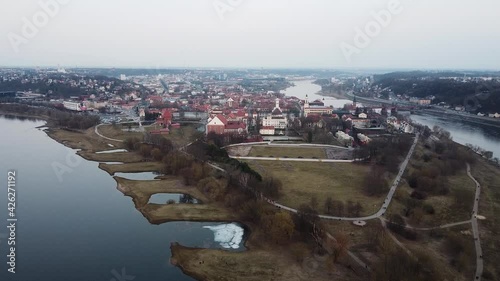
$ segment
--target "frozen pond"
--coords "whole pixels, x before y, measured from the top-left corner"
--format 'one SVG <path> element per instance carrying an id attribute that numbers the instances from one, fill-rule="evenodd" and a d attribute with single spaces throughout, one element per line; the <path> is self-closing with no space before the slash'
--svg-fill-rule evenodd
<path id="1" fill-rule="evenodd" d="M 222 248 L 229 249 L 236 249 L 240 248 L 243 238 L 245 231 L 243 227 L 238 224 L 234 223 L 228 224 L 223 224 L 212 226 L 205 226 L 203 227 L 213 231 L 214 235 L 214 241 L 218 243 Z"/>
<path id="2" fill-rule="evenodd" d="M 150 197 L 149 202 L 149 203 L 156 204 L 167 204 L 168 202 L 172 202 L 186 204 L 199 204 L 198 200 L 189 195 L 185 194 L 175 193 L 157 193 L 159 194 L 154 194 Z"/>

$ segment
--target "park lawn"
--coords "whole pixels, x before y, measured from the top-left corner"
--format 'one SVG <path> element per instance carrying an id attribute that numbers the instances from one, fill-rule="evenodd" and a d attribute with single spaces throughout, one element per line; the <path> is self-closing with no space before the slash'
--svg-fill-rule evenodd
<path id="1" fill-rule="evenodd" d="M 190 221 L 213 222 L 231 222 L 238 221 L 239 217 L 236 213 L 216 203 L 192 204 L 153 204 L 149 203 L 138 209 L 148 220 L 151 224 L 158 224 L 175 221 Z"/>
<path id="2" fill-rule="evenodd" d="M 94 127 L 84 131 L 76 130 L 69 130 L 54 128 L 50 128 L 47 132 L 48 136 L 61 143 L 65 145 L 74 149 L 79 149 L 87 151 L 96 151 L 109 150 L 113 149 L 120 148 L 121 143 L 112 142 L 105 140 L 94 134 Z M 109 143 L 114 145 L 116 147 L 111 147 L 108 145 Z"/>
<path id="3" fill-rule="evenodd" d="M 306 158 L 310 158 L 327 159 L 326 154 L 324 148 L 311 147 L 312 148 L 304 147 L 282 147 L 260 146 L 253 146 L 248 156 L 255 157 L 279 157 L 300 158 L 298 157 Z"/>
<path id="4" fill-rule="evenodd" d="M 173 177 L 163 180 L 154 180 L 150 181 L 136 180 L 130 180 L 119 177 L 113 177 L 117 183 L 117 189 L 126 195 L 132 197 L 135 204 L 136 204 L 136 208 L 140 208 L 146 205 L 152 195 L 159 193 L 176 193 L 187 194 L 203 202 L 207 202 L 208 200 L 197 188 L 190 186 L 185 186 L 179 178 Z"/>
<path id="5" fill-rule="evenodd" d="M 115 162 L 132 163 L 139 162 L 143 161 L 143 157 L 137 153 L 133 152 L 127 152 L 105 153 L 101 153 L 99 154 L 87 151 L 79 151 L 77 154 L 86 159 L 90 161 L 105 162 Z"/>
<path id="6" fill-rule="evenodd" d="M 233 280 L 250 281 L 273 280 L 278 281 L 325 280 L 343 280 L 347 281 L 356 280 L 366 280 L 346 267 L 341 265 L 336 265 L 332 268 L 331 261 L 315 259 L 312 253 L 308 253 L 303 262 L 298 262 L 285 246 L 281 247 L 275 246 L 253 248 L 243 252 L 232 252 L 224 250 L 216 249 L 190 248 L 174 243 L 171 247 L 172 256 L 171 263 L 179 267 L 186 274 L 193 277 L 197 280 L 211 280 L 228 281 Z"/>
<path id="7" fill-rule="evenodd" d="M 197 130 L 195 126 L 191 125 L 185 125 L 187 126 L 182 126 L 179 128 L 172 128 L 169 134 L 162 134 L 163 137 L 169 140 L 173 143 L 175 147 L 181 147 L 193 141 L 193 137 L 197 132 Z M 155 125 L 152 125 L 144 128 L 148 131 L 148 132 L 160 129 L 160 127 L 156 127 Z"/>
<path id="8" fill-rule="evenodd" d="M 112 164 L 100 163 L 98 167 L 107 172 L 111 175 L 113 175 L 118 172 L 128 173 L 147 172 L 160 172 L 160 171 L 164 165 L 160 162 L 140 162 L 136 163 L 116 164 Z"/>
<path id="9" fill-rule="evenodd" d="M 136 137 L 142 140 L 143 139 L 143 135 L 141 132 L 127 131 L 127 125 L 123 126 L 119 124 L 115 125 L 103 125 L 98 128 L 99 133 L 109 138 L 124 140 L 128 138 L 135 137 Z"/>
<path id="10" fill-rule="evenodd" d="M 303 204 L 309 204 L 314 196 L 318 199 L 318 212 L 324 215 L 324 205 L 325 201 L 329 196 L 333 199 L 343 201 L 346 205 L 348 201 L 359 202 L 363 208 L 361 215 L 369 215 L 375 213 L 381 206 L 384 200 L 385 196 L 373 197 L 366 196 L 363 191 L 363 185 L 364 177 L 370 170 L 370 166 L 360 164 L 348 163 L 325 163 L 270 161 L 248 161 L 251 167 L 263 175 L 269 174 L 281 180 L 283 184 L 282 195 L 278 202 L 293 208 L 297 208 Z"/>

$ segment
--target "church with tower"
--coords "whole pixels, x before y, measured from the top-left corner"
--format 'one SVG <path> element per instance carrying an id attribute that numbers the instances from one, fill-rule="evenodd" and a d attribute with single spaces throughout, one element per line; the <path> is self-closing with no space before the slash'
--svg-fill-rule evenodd
<path id="1" fill-rule="evenodd" d="M 310 115 L 331 115 L 333 111 L 333 107 L 331 107 L 325 106 L 323 102 L 319 100 L 310 103 L 308 99 L 308 98 L 307 94 L 306 97 L 303 108 L 303 115 L 304 117 L 308 117 Z"/>
<path id="2" fill-rule="evenodd" d="M 288 126 L 288 119 L 286 115 L 282 111 L 280 107 L 280 101 L 277 97 L 275 101 L 276 103 L 274 109 L 273 107 L 272 113 L 262 120 L 261 134 L 268 135 L 280 134 L 284 134 L 284 132 Z"/>

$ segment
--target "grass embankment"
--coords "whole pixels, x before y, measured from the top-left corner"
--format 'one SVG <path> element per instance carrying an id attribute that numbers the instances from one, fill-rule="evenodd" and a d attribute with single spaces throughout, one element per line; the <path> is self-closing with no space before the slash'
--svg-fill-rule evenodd
<path id="1" fill-rule="evenodd" d="M 324 202 L 329 196 L 334 200 L 339 200 L 344 202 L 351 201 L 354 203 L 358 202 L 362 205 L 363 209 L 360 215 L 367 215 L 375 213 L 379 209 L 383 202 L 384 196 L 370 197 L 363 192 L 364 180 L 364 176 L 370 171 L 370 167 L 366 165 L 350 163 L 326 163 L 292 162 L 268 161 L 248 161 L 251 167 L 260 173 L 264 174 L 268 173 L 282 181 L 283 185 L 281 192 L 282 196 L 278 201 L 280 203 L 293 208 L 298 208 L 301 204 L 310 204 L 312 196 L 318 198 L 318 212 L 324 215 Z"/>
<path id="2" fill-rule="evenodd" d="M 486 220 L 478 220 L 484 260 L 484 267 L 483 280 L 500 280 L 500 267 L 497 266 L 500 259 L 500 253 L 498 250 L 500 247 L 500 238 L 498 234 L 500 233 L 500 169 L 494 166 L 478 156 L 478 161 L 471 166 L 471 173 L 481 185 L 481 195 L 479 203 L 479 215 L 485 216 Z"/>
<path id="3" fill-rule="evenodd" d="M 117 183 L 117 188 L 126 195 L 132 197 L 137 209 L 144 207 L 148 203 L 149 199 L 153 194 L 162 193 L 178 193 L 187 194 L 203 202 L 208 202 L 208 200 L 204 194 L 200 192 L 197 188 L 189 186 L 185 186 L 179 178 L 175 177 L 170 177 L 169 179 L 161 180 L 144 181 L 140 180 L 130 180 L 118 177 L 113 177 Z M 194 206 L 193 204 L 188 206 Z"/>
<path id="4" fill-rule="evenodd" d="M 104 140 L 95 134 L 93 127 L 84 131 L 76 130 L 69 130 L 57 128 L 50 128 L 47 133 L 50 137 L 63 144 L 74 149 L 80 149 L 83 151 L 92 151 L 94 152 L 121 148 L 121 143 Z M 116 147 L 111 147 L 107 144 L 113 144 Z"/>
<path id="5" fill-rule="evenodd" d="M 255 157 L 277 157 L 300 158 L 310 158 L 327 159 L 326 154 L 324 148 L 310 147 L 281 147 L 259 146 L 253 146 L 248 156 Z"/>
<path id="6" fill-rule="evenodd" d="M 164 165 L 160 162 L 142 162 L 138 163 L 116 164 L 112 164 L 100 163 L 98 167 L 112 175 L 119 172 L 127 173 L 146 172 L 160 172 Z"/>
<path id="7" fill-rule="evenodd" d="M 98 127 L 98 131 L 103 135 L 109 138 L 121 140 L 125 140 L 126 138 L 133 137 L 138 137 L 142 139 L 143 134 L 141 132 L 129 131 L 128 132 L 127 125 L 123 126 L 119 124 L 115 125 L 102 125 Z"/>
<path id="8" fill-rule="evenodd" d="M 239 218 L 232 212 L 220 205 L 212 202 L 202 193 L 196 187 L 186 186 L 181 182 L 180 178 L 172 177 L 166 180 L 144 181 L 138 181 L 115 177 L 118 185 L 116 188 L 126 195 L 132 198 L 136 208 L 153 224 L 159 224 L 171 221 L 234 221 Z M 149 199 L 152 195 L 158 193 L 178 193 L 187 194 L 201 201 L 204 204 L 148 204 Z"/>
<path id="9" fill-rule="evenodd" d="M 290 281 L 309 280 L 344 280 L 348 281 L 353 280 L 362 280 L 361 276 L 356 276 L 353 272 L 343 267 L 325 266 L 328 262 L 320 258 L 314 259 L 312 254 L 302 262 L 298 262 L 290 253 L 290 248 L 280 248 L 272 245 L 266 249 L 260 248 L 237 253 L 211 249 L 188 248 L 177 244 L 172 244 L 171 247 L 172 256 L 171 263 L 181 268 L 183 272 L 199 280 L 217 280 L 222 281 L 243 280 L 247 281 L 276 280 Z"/>

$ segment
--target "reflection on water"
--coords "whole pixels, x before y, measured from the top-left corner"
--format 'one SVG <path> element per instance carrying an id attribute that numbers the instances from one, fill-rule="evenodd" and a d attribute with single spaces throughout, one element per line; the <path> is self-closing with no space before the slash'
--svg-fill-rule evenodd
<path id="1" fill-rule="evenodd" d="M 111 272 L 125 268 L 128 275 L 135 276 L 134 280 L 193 280 L 176 267 L 170 265 L 170 243 L 175 242 L 191 247 L 223 248 L 218 241 L 214 241 L 214 233 L 204 226 L 211 227 L 228 223 L 200 222 L 174 222 L 158 225 L 151 225 L 135 208 L 131 199 L 116 190 L 116 183 L 112 177 L 98 168 L 97 162 L 83 160 L 76 166 L 71 166 L 72 172 L 67 174 L 60 182 L 50 163 L 67 163 L 68 149 L 50 138 L 43 132 L 34 127 L 44 125 L 43 121 L 28 122 L 17 119 L 8 119 L 0 117 L 0 128 L 6 137 L 0 138 L 0 181 L 6 182 L 7 171 L 16 169 L 17 197 L 19 204 L 17 210 L 17 252 L 18 262 L 15 274 L 9 274 L 5 268 L 0 271 L 0 280 L 18 281 L 35 280 L 66 280 L 79 281 L 116 279 Z M 6 265 L 8 244 L 2 239 L 0 246 L 0 264 Z M 1 211 L 0 218 L 4 223 L 7 219 L 7 212 Z M 238 248 L 231 251 L 244 251 L 243 240 Z M 5 232 L 0 229 L 0 235 Z"/>
<path id="2" fill-rule="evenodd" d="M 445 129 L 450 132 L 455 142 L 462 144 L 470 143 L 476 145 L 494 153 L 494 157 L 500 157 L 500 129 L 494 127 L 459 121 L 452 119 L 446 119 L 445 117 L 441 117 L 425 114 L 411 115 L 411 119 L 418 123 L 425 125 L 431 128 L 436 125 Z"/>
<path id="3" fill-rule="evenodd" d="M 154 179 L 162 174 L 155 172 L 149 172 L 129 173 L 123 173 L 119 172 L 114 174 L 115 176 L 131 180 L 156 180 Z"/>

